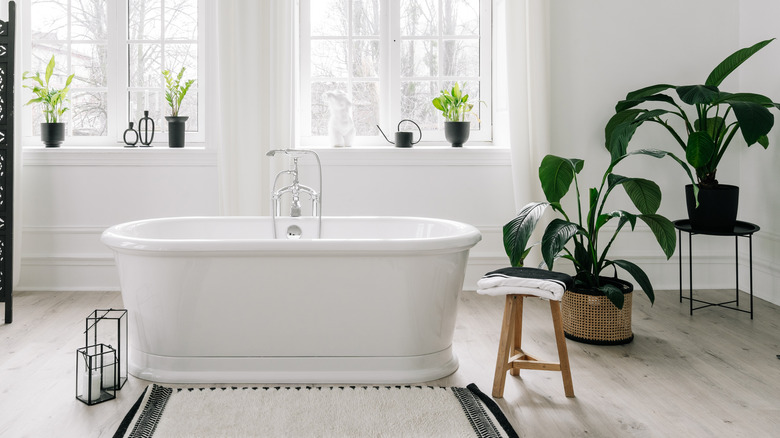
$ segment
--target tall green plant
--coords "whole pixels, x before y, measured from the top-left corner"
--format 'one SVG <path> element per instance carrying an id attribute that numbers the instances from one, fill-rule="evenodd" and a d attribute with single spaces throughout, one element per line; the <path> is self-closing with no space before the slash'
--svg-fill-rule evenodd
<path id="1" fill-rule="evenodd" d="M 45 70 L 44 78 L 41 78 L 39 71 L 32 75 L 28 72 L 23 72 L 23 80 L 28 80 L 32 81 L 32 85 L 23 85 L 23 87 L 29 89 L 37 96 L 26 103 L 25 105 L 29 105 L 35 103 L 41 103 L 46 123 L 57 123 L 60 118 L 68 109 L 65 105 L 70 86 L 75 74 L 68 75 L 64 87 L 60 89 L 53 88 L 50 83 L 55 67 L 55 57 L 52 56 Z"/>
<path id="2" fill-rule="evenodd" d="M 695 186 L 712 187 L 718 184 L 716 177 L 717 168 L 731 142 L 739 131 L 748 146 L 758 143 L 766 149 L 769 144 L 767 135 L 773 126 L 774 118 L 769 109 L 773 107 L 780 109 L 780 105 L 765 96 L 752 93 L 730 93 L 718 89 L 722 82 L 743 63 L 773 40 L 769 39 L 736 51 L 719 64 L 710 74 L 704 84 L 679 86 L 664 84 L 653 85 L 628 93 L 625 99 L 618 102 L 615 108 L 616 113 L 605 127 L 606 146 L 613 158 L 625 155 L 628 145 L 637 129 L 645 122 L 655 123 L 663 127 L 681 147 L 685 154 L 686 164 L 678 160 Z M 662 93 L 673 89 L 679 101 L 692 107 L 694 116 L 686 112 L 671 93 Z M 683 129 L 673 127 L 668 118 L 680 120 Z M 638 108 L 646 104 L 664 104 L 659 108 Z M 689 167 L 694 169 L 696 176 L 695 181 Z"/>
<path id="3" fill-rule="evenodd" d="M 182 85 L 182 80 L 186 67 L 182 67 L 178 74 L 175 77 L 170 70 L 163 70 L 162 73 L 166 82 L 166 88 L 165 97 L 171 109 L 171 116 L 178 116 L 181 104 L 189 89 L 195 81 L 194 79 L 186 80 Z"/>
<path id="4" fill-rule="evenodd" d="M 653 303 L 654 291 L 647 275 L 639 266 L 627 260 L 608 258 L 608 253 L 621 230 L 628 224 L 633 231 L 638 219 L 647 224 L 668 259 L 673 255 L 676 245 L 675 229 L 671 221 L 657 213 L 662 196 L 659 186 L 651 180 L 623 176 L 613 173 L 615 166 L 630 155 L 645 155 L 656 158 L 662 158 L 672 154 L 656 150 L 638 150 L 613 159 L 604 173 L 599 188 L 590 188 L 583 204 L 577 177 L 584 166 L 584 161 L 579 159 L 567 159 L 552 155 L 545 156 L 539 168 L 539 177 L 547 202 L 530 202 L 520 212 L 517 217 L 504 226 L 503 231 L 505 249 L 513 266 L 522 266 L 525 258 L 533 247 L 528 244 L 537 223 L 548 206 L 562 216 L 551 221 L 545 229 L 541 242 L 541 250 L 545 265 L 552 270 L 556 260 L 562 258 L 572 262 L 576 271 L 575 282 L 577 286 L 595 288 L 604 293 L 617 308 L 623 308 L 623 293 L 615 286 L 604 283 L 600 279 L 608 268 L 620 268 L 630 274 Z M 639 213 L 622 210 L 605 211 L 608 197 L 618 187 L 622 187 Z M 560 201 L 569 191 L 574 182 L 577 210 L 574 217 L 568 215 Z M 615 219 L 617 223 L 606 237 L 606 245 L 601 234 L 607 224 Z"/>
<path id="5" fill-rule="evenodd" d="M 465 121 L 467 116 L 473 108 L 474 104 L 468 102 L 469 94 L 463 94 L 457 81 L 451 90 L 442 90 L 440 95 L 433 99 L 432 103 L 435 108 L 441 111 L 444 117 L 447 121 Z"/>

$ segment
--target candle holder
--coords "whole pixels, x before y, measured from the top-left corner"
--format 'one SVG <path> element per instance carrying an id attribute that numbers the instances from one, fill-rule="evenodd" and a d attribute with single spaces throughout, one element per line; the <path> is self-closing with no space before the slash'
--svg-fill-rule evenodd
<path id="1" fill-rule="evenodd" d="M 111 384 L 115 390 L 120 390 L 127 380 L 128 370 L 128 350 L 127 335 L 128 329 L 127 314 L 127 310 L 123 309 L 98 309 L 93 312 L 86 318 L 85 345 L 93 345 L 106 344 L 114 350 L 116 355 L 114 381 L 104 379 L 103 383 L 106 385 Z M 104 375 L 106 378 L 110 376 Z"/>
<path id="2" fill-rule="evenodd" d="M 125 147 L 128 148 L 135 147 L 138 142 L 140 138 L 138 131 L 133 128 L 134 124 L 133 122 L 129 122 L 129 127 L 124 132 L 123 136 L 123 140 L 126 145 Z M 128 134 L 132 134 L 134 139 L 131 143 L 128 139 Z"/>
<path id="3" fill-rule="evenodd" d="M 116 351 L 110 346 L 103 344 L 96 344 L 76 349 L 76 399 L 88 405 L 92 405 L 116 398 L 116 388 L 114 384 L 118 377 L 117 372 Z"/>
<path id="4" fill-rule="evenodd" d="M 155 127 L 153 119 L 149 117 L 149 111 L 145 109 L 144 113 L 144 117 L 139 120 L 138 125 L 138 130 L 141 144 L 141 147 L 150 147 L 154 137 L 155 131 Z M 151 124 L 151 131 L 149 128 L 149 124 Z"/>

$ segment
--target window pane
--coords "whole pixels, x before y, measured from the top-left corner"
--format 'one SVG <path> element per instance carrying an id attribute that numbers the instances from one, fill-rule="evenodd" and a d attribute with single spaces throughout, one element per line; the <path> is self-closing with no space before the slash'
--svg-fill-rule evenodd
<path id="1" fill-rule="evenodd" d="M 129 0 L 128 7 L 128 35 L 131 40 L 157 40 L 161 39 L 161 31 L 162 22 L 161 18 L 162 8 L 161 0 Z"/>
<path id="2" fill-rule="evenodd" d="M 444 45 L 443 58 L 443 74 L 446 76 L 467 76 L 474 77 L 479 75 L 479 41 L 475 39 L 444 40 Z"/>
<path id="3" fill-rule="evenodd" d="M 68 14 L 67 3 L 62 1 L 46 0 L 31 0 L 31 16 L 35 18 L 31 22 L 31 35 L 33 40 L 39 39 L 56 40 L 68 40 L 68 27 L 67 29 Z"/>
<path id="4" fill-rule="evenodd" d="M 331 77 L 342 78 L 347 77 L 348 73 L 347 60 L 347 42 L 344 40 L 316 40 L 311 42 L 311 71 L 313 77 Z"/>
<path id="5" fill-rule="evenodd" d="M 378 77 L 380 57 L 379 40 L 358 40 L 353 42 L 353 76 L 361 78 L 374 78 Z"/>
<path id="6" fill-rule="evenodd" d="M 437 76 L 438 68 L 438 42 L 435 40 L 404 40 L 401 45 L 401 73 L 402 77 L 433 77 Z"/>
<path id="7" fill-rule="evenodd" d="M 129 56 L 129 83 L 130 87 L 162 87 L 163 82 L 161 60 L 161 48 L 160 44 L 128 44 Z"/>
<path id="8" fill-rule="evenodd" d="M 475 36 L 479 35 L 479 18 L 480 14 L 479 5 L 479 0 L 444 0 L 442 14 L 443 35 L 471 35 Z"/>
<path id="9" fill-rule="evenodd" d="M 72 87 L 107 87 L 107 48 L 105 44 L 72 44 L 72 68 L 75 75 L 72 83 Z"/>
<path id="10" fill-rule="evenodd" d="M 353 30 L 353 35 L 360 36 L 375 36 L 380 34 L 380 9 L 379 0 L 353 0 L 352 6 Z"/>
<path id="11" fill-rule="evenodd" d="M 164 35 L 165 39 L 178 39 L 197 40 L 197 0 L 165 0 L 165 22 Z"/>
<path id="12" fill-rule="evenodd" d="M 401 2 L 400 21 L 401 36 L 434 36 L 438 34 L 438 0 L 404 0 Z"/>
<path id="13" fill-rule="evenodd" d="M 140 91 L 133 91 L 129 93 L 129 112 L 131 120 L 135 124 L 134 128 L 138 130 L 140 127 L 139 121 L 144 117 L 144 110 L 149 111 L 149 117 L 153 119 L 155 131 L 162 131 L 165 123 L 164 115 L 167 114 L 162 106 L 164 99 L 160 90 L 142 90 Z M 125 130 L 128 127 L 124 126 Z"/>
<path id="14" fill-rule="evenodd" d="M 376 82 L 357 82 L 353 84 L 353 118 L 356 130 L 356 135 L 362 136 L 371 135 L 377 135 L 378 133 L 376 126 L 379 122 L 379 84 Z"/>
<path id="15" fill-rule="evenodd" d="M 177 76 L 182 67 L 186 68 L 185 72 L 182 79 L 182 83 L 189 79 L 195 79 L 197 83 L 197 46 L 194 44 L 167 44 L 165 47 L 165 68 L 170 70 Z M 160 70 L 159 74 L 162 74 Z"/>
<path id="16" fill-rule="evenodd" d="M 78 40 L 91 40 L 103 41 L 108 38 L 107 29 L 108 21 L 107 0 L 82 0 L 78 1 L 71 1 L 71 39 Z"/>
<path id="17" fill-rule="evenodd" d="M 189 117 L 186 123 L 185 130 L 189 132 L 194 132 L 198 131 L 198 97 L 197 88 L 193 87 L 188 92 L 181 104 L 179 115 L 183 116 L 187 116 Z M 166 107 L 166 115 L 169 110 Z"/>
<path id="18" fill-rule="evenodd" d="M 348 33 L 348 5 L 347 0 L 315 0 L 310 2 L 310 14 L 311 36 L 346 36 Z"/>
<path id="19" fill-rule="evenodd" d="M 107 96 L 107 92 L 97 92 L 75 91 L 72 94 L 71 104 L 73 127 L 72 135 L 77 136 L 103 136 L 107 134 L 107 119 L 108 115 Z"/>
<path id="20" fill-rule="evenodd" d="M 53 75 L 51 79 L 51 83 L 58 87 L 64 85 L 66 74 L 68 54 L 67 45 L 63 44 L 45 42 L 47 43 L 33 43 L 31 54 L 31 62 L 30 71 L 33 75 L 38 71 L 43 79 L 46 68 L 52 56 L 55 55 L 55 67 Z"/>
<path id="21" fill-rule="evenodd" d="M 311 83 L 311 135 L 323 136 L 328 134 L 328 126 L 329 112 L 327 103 L 325 99 L 324 94 L 329 91 L 336 91 L 347 92 L 347 84 L 344 82 L 321 82 L 317 81 Z"/>
<path id="22" fill-rule="evenodd" d="M 436 81 L 405 81 L 401 83 L 401 117 L 405 119 L 413 119 L 424 130 L 432 130 L 437 129 L 438 118 L 441 118 L 440 113 L 431 103 L 432 99 L 440 93 Z"/>

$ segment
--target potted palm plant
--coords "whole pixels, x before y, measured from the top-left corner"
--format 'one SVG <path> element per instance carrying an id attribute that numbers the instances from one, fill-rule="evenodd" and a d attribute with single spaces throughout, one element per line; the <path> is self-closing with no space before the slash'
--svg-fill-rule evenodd
<path id="1" fill-rule="evenodd" d="M 470 121 L 465 119 L 471 112 L 475 104 L 469 103 L 469 94 L 463 94 L 457 81 L 451 90 L 441 90 L 441 94 L 433 99 L 432 103 L 435 108 L 441 111 L 445 119 L 444 126 L 445 138 L 451 143 L 452 147 L 462 147 L 464 143 L 468 140 L 470 132 Z"/>
<path id="2" fill-rule="evenodd" d="M 703 84 L 678 86 L 667 84 L 658 84 L 631 92 L 615 106 L 616 112 L 605 128 L 606 147 L 614 157 L 624 155 L 636 130 L 645 122 L 651 122 L 662 126 L 682 148 L 686 162 L 678 160 L 692 182 L 686 188 L 687 207 L 691 223 L 694 228 L 710 231 L 732 231 L 737 215 L 739 187 L 731 185 L 720 184 L 716 177 L 717 168 L 739 131 L 748 147 L 757 143 L 766 149 L 769 144 L 767 135 L 773 126 L 774 118 L 769 109 L 773 107 L 780 109 L 780 105 L 763 95 L 752 93 L 729 93 L 719 89 L 722 82 L 745 61 L 772 41 L 769 39 L 739 50 L 729 56 L 714 69 Z M 683 109 L 684 104 L 696 111 L 693 116 Z M 646 105 L 654 106 L 650 108 L 639 107 Z M 692 167 L 696 177 L 694 181 Z"/>
<path id="3" fill-rule="evenodd" d="M 162 73 L 165 79 L 166 85 L 165 97 L 170 107 L 171 115 L 165 117 L 168 124 L 169 147 L 174 148 L 179 148 L 184 147 L 185 141 L 185 123 L 188 119 L 188 116 L 179 116 L 179 112 L 182 102 L 188 91 L 194 82 L 194 78 L 181 82 L 186 68 L 182 67 L 178 74 L 174 76 L 170 70 L 164 70 Z"/>
<path id="4" fill-rule="evenodd" d="M 637 265 L 627 260 L 607 258 L 609 251 L 618 235 L 628 224 L 633 231 L 638 219 L 648 225 L 668 260 L 673 254 L 676 246 L 675 228 L 670 221 L 657 213 L 662 198 L 659 186 L 654 182 L 646 179 L 622 176 L 613 172 L 615 166 L 628 156 L 641 154 L 659 159 L 670 154 L 655 150 L 638 150 L 613 159 L 603 175 L 599 188 L 590 188 L 584 203 L 581 196 L 577 176 L 584 166 L 584 160 L 568 159 L 552 155 L 545 156 L 539 168 L 539 178 L 547 201 L 528 203 L 514 219 L 503 227 L 504 246 L 512 266 L 522 266 L 525 258 L 533 247 L 529 241 L 538 221 L 549 206 L 562 217 L 553 219 L 545 229 L 540 245 L 544 263 L 551 270 L 559 257 L 573 262 L 575 286 L 563 296 L 564 333 L 568 338 L 582 342 L 598 344 L 621 344 L 630 342 L 633 338 L 631 327 L 632 284 L 617 278 L 617 267 L 628 273 L 653 303 L 654 291 L 647 274 Z M 608 197 L 617 187 L 622 187 L 638 211 L 634 213 L 625 210 L 605 211 Z M 570 217 L 560 201 L 570 190 L 573 181 L 578 211 Z M 614 278 L 607 277 L 609 270 L 614 270 Z M 608 224 L 614 225 L 608 229 L 604 227 Z"/>
<path id="5" fill-rule="evenodd" d="M 40 103 L 45 120 L 41 125 L 41 139 L 46 147 L 58 147 L 64 142 L 65 132 L 65 123 L 60 122 L 62 116 L 68 109 L 65 105 L 70 85 L 74 77 L 74 73 L 67 77 L 64 87 L 60 89 L 54 88 L 50 82 L 55 66 L 55 57 L 52 56 L 46 68 L 45 73 L 42 79 L 39 71 L 32 75 L 28 72 L 24 72 L 23 76 L 23 80 L 29 80 L 33 83 L 30 85 L 23 85 L 23 87 L 29 89 L 37 96 L 28 101 L 25 105 L 29 105 L 35 103 Z"/>

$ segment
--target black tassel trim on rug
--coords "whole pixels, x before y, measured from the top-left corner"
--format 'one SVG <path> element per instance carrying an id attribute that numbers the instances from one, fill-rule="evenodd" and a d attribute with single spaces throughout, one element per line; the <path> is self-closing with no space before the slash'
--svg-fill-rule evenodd
<path id="1" fill-rule="evenodd" d="M 509 438 L 518 438 L 517 434 L 508 420 L 494 400 L 485 394 L 473 383 L 466 386 L 466 388 L 479 398 L 488 408 L 504 430 Z"/>
<path id="2" fill-rule="evenodd" d="M 141 404 L 148 389 L 147 387 L 126 415 L 117 430 L 113 436 L 113 438 L 123 438 Z"/>
<path id="3" fill-rule="evenodd" d="M 173 392 L 172 388 L 164 387 L 154 384 L 152 388 L 145 406 L 135 426 L 127 438 L 150 438 L 152 437 L 162 415 L 168 400 Z"/>

